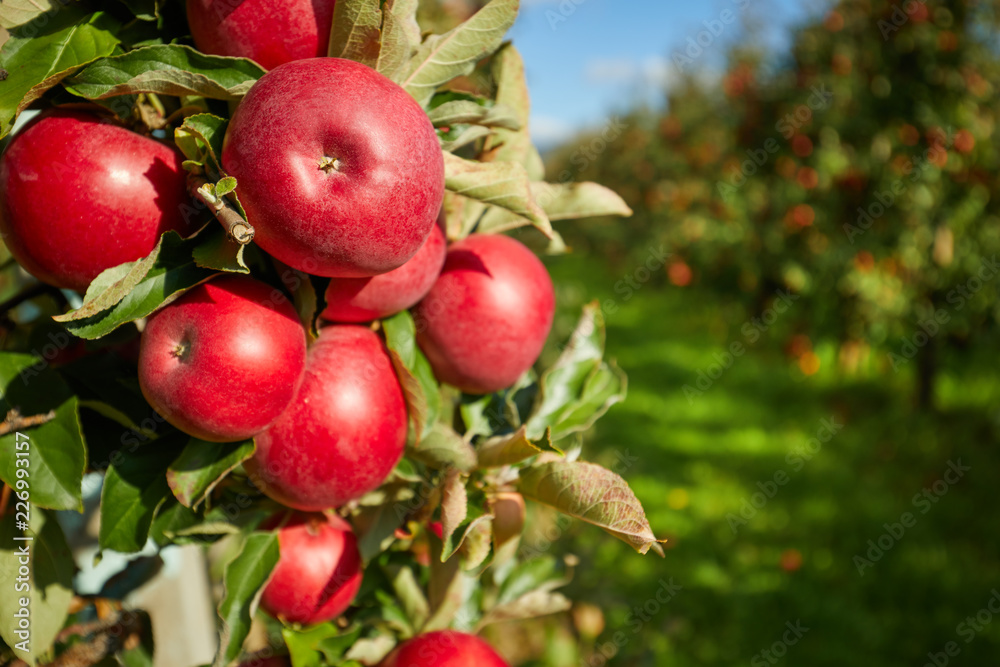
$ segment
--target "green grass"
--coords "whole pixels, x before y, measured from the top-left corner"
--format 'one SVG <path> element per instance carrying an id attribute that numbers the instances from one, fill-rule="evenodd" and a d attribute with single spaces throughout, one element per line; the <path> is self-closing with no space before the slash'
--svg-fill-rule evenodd
<path id="1" fill-rule="evenodd" d="M 1000 386 L 989 349 L 948 358 L 938 386 L 939 411 L 922 415 L 912 406 L 912 379 L 907 373 L 879 372 L 877 360 L 865 375 L 850 377 L 838 370 L 832 345 L 817 345 L 821 371 L 806 378 L 781 348 L 790 334 L 780 320 L 701 396 L 689 401 L 682 392 L 734 340 L 744 340 L 739 330 L 748 315 L 709 292 L 676 289 L 654 279 L 626 301 L 613 290 L 618 277 L 588 258 L 568 256 L 548 262 L 560 291 L 556 335 L 565 338 L 585 298 L 618 298 L 619 310 L 607 316 L 608 352 L 630 375 L 628 401 L 613 408 L 586 440 L 583 458 L 611 465 L 617 452 L 629 452 L 638 461 L 623 474 L 646 508 L 655 533 L 670 540 L 665 559 L 639 555 L 590 526 L 574 525 L 560 548 L 581 558 L 570 595 L 603 608 L 607 625 L 597 643 L 624 638 L 625 645 L 607 665 L 867 665 L 920 667 L 952 641 L 962 650 L 950 665 L 992 665 L 1000 651 L 1000 614 L 970 641 L 955 628 L 984 607 L 1000 583 L 1000 520 L 996 498 Z M 908 510 L 917 522 L 861 577 L 853 560 Z M 734 533 L 726 519 L 780 470 L 789 478 L 756 514 Z M 951 459 L 972 468 L 923 515 L 911 498 L 942 477 Z M 636 631 L 629 611 L 653 599 L 660 579 L 671 579 L 684 588 Z M 785 458 L 805 446 L 831 416 L 844 427 L 797 471 Z M 810 630 L 775 663 L 754 656 L 782 639 L 786 623 L 799 621 Z M 801 569 L 788 572 L 781 564 L 794 550 L 802 555 Z M 605 664 L 551 659 L 546 664 Z"/>

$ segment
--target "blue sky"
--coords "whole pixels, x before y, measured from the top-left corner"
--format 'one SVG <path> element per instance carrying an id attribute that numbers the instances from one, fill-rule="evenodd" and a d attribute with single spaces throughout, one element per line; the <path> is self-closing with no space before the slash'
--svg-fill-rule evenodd
<path id="1" fill-rule="evenodd" d="M 701 38 L 707 45 L 694 64 L 718 71 L 728 45 L 744 34 L 743 20 L 750 20 L 765 42 L 777 49 L 787 48 L 787 29 L 828 3 L 818 0 L 596 0 L 523 0 L 521 14 L 510 35 L 523 55 L 533 99 L 532 134 L 543 147 L 565 139 L 581 128 L 600 125 L 611 115 L 644 100 L 656 103 L 663 97 L 657 92 L 678 73 L 671 57 L 674 52 L 683 52 L 688 40 L 706 29 L 704 22 L 712 22 L 719 36 L 704 34 Z M 721 18 L 727 18 L 732 22 L 723 25 Z"/>

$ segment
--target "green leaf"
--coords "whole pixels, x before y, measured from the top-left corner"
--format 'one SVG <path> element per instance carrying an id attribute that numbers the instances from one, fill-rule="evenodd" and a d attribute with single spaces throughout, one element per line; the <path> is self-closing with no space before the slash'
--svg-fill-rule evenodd
<path id="1" fill-rule="evenodd" d="M 500 47 L 504 36 L 516 19 L 520 0 L 493 0 L 469 19 L 446 34 L 430 36 L 420 47 L 411 59 L 401 84 L 422 106 L 426 106 L 440 86 L 457 77 L 471 73 L 478 61 L 490 55 Z"/>
<path id="2" fill-rule="evenodd" d="M 70 332 L 80 337 L 90 339 L 102 337 L 122 325 L 147 316 L 184 292 L 215 275 L 213 271 L 197 265 L 191 254 L 199 244 L 198 238 L 183 240 L 174 231 L 167 231 L 151 254 L 155 256 L 145 274 L 123 297 L 119 288 L 107 297 L 107 302 L 116 302 L 113 306 L 91 315 L 86 303 L 81 309 L 53 318 L 63 323 Z"/>
<path id="3" fill-rule="evenodd" d="M 77 399 L 63 380 L 48 367 L 48 363 L 31 355 L 8 353 L 0 353 L 0 378 L 3 388 L 0 404 L 0 414 L 5 415 L 15 409 L 21 417 L 44 416 L 45 421 L 37 426 L 0 436 L 0 479 L 16 490 L 23 491 L 16 482 L 22 478 L 21 488 L 27 483 L 31 503 L 44 508 L 82 511 L 82 481 L 87 459 L 87 452 L 81 433 Z M 18 465 L 19 458 L 29 461 L 26 468 Z M 17 470 L 27 470 L 27 478 L 19 477 Z M 18 457 L 17 452 L 28 453 L 26 457 Z"/>
<path id="4" fill-rule="evenodd" d="M 342 663 L 338 667 L 361 667 L 361 665 L 378 665 L 396 645 L 396 637 L 390 633 L 379 633 L 374 636 L 361 638 L 354 642 L 344 657 L 349 661 Z"/>
<path id="5" fill-rule="evenodd" d="M 639 554 L 644 554 L 652 547 L 662 556 L 662 548 L 653 534 L 641 505 L 625 481 L 618 475 L 597 465 L 583 462 L 557 461 L 522 470 L 518 489 L 524 496 L 550 506 L 565 514 L 595 525 L 632 546 Z"/>
<path id="6" fill-rule="evenodd" d="M 308 274 L 290 267 L 280 272 L 282 282 L 292 296 L 292 303 L 305 330 L 310 344 L 318 338 L 317 320 L 318 302 L 318 296 L 315 288 Z"/>
<path id="7" fill-rule="evenodd" d="M 183 124 L 174 131 L 175 143 L 185 156 L 189 159 L 203 164 L 207 163 L 217 172 L 221 172 L 221 158 L 223 142 L 226 130 L 228 126 L 228 120 L 211 114 L 198 114 L 186 117 Z"/>
<path id="8" fill-rule="evenodd" d="M 0 139 L 9 133 L 17 116 L 32 103 L 80 67 L 113 53 L 119 43 L 114 34 L 118 27 L 118 22 L 102 11 L 89 15 L 74 5 L 39 17 L 33 21 L 11 31 L 10 37 L 0 50 L 0 68 L 7 71 L 8 77 L 0 86 Z"/>
<path id="9" fill-rule="evenodd" d="M 224 667 L 236 659 L 249 632 L 253 613 L 258 603 L 260 594 L 271 575 L 280 557 L 277 531 L 250 533 L 237 555 L 226 565 L 224 573 L 225 595 L 218 607 L 218 613 L 223 622 L 219 651 L 214 663 L 215 667 Z"/>
<path id="10" fill-rule="evenodd" d="M 525 167 L 531 181 L 540 181 L 544 178 L 545 170 L 541 157 L 532 142 L 529 130 L 530 110 L 530 97 L 525 75 L 523 60 L 515 47 L 509 44 L 503 47 L 492 61 L 492 74 L 497 88 L 496 103 L 513 110 L 521 128 L 517 130 L 498 128 L 487 147 L 489 161 L 510 162 L 520 164 Z"/>
<path id="11" fill-rule="evenodd" d="M 473 523 L 467 532 L 461 548 L 462 562 L 462 567 L 467 571 L 482 567 L 492 550 L 493 521 L 495 517 L 488 515 L 486 519 Z"/>
<path id="12" fill-rule="evenodd" d="M 237 182 L 236 179 L 230 176 L 222 178 L 215 186 L 215 193 L 217 197 L 222 197 L 232 192 L 236 189 Z"/>
<path id="13" fill-rule="evenodd" d="M 459 470 L 453 469 L 446 474 L 442 487 L 441 515 L 442 539 L 448 544 L 457 528 L 466 518 L 468 514 L 468 499 L 464 479 Z"/>
<path id="14" fill-rule="evenodd" d="M 178 456 L 178 450 L 174 444 L 159 440 L 130 452 L 119 450 L 106 474 L 102 491 L 100 509 L 101 515 L 99 539 L 100 547 L 124 553 L 131 553 L 142 550 L 146 543 L 157 507 L 171 494 L 165 475 L 172 461 Z"/>
<path id="15" fill-rule="evenodd" d="M 9 30 L 25 24 L 54 9 L 61 9 L 64 3 L 54 0 L 4 0 L 0 5 L 0 27 Z"/>
<path id="16" fill-rule="evenodd" d="M 604 342 L 604 329 L 599 306 L 596 302 L 587 305 L 569 342 L 557 362 L 543 373 L 540 382 L 540 399 L 526 424 L 528 439 L 538 440 L 550 429 L 552 441 L 556 441 L 574 433 L 585 431 L 613 405 L 624 400 L 627 390 L 627 377 L 616 366 L 603 362 Z"/>
<path id="17" fill-rule="evenodd" d="M 244 250 L 246 246 L 238 243 L 230 238 L 221 225 L 213 220 L 208 223 L 210 228 L 207 233 L 203 233 L 199 236 L 204 240 L 192 252 L 192 258 L 196 266 L 210 270 L 245 274 L 249 274 L 250 270 L 244 260 Z"/>
<path id="18" fill-rule="evenodd" d="M 415 322 L 408 311 L 403 311 L 381 322 L 386 336 L 386 343 L 405 394 L 410 417 L 413 421 L 417 445 L 426 437 L 437 420 L 441 410 L 441 400 L 439 388 L 428 361 L 416 344 Z"/>
<path id="19" fill-rule="evenodd" d="M 441 554 L 441 562 L 446 562 L 460 549 L 468 537 L 475 532 L 478 526 L 492 522 L 493 515 L 474 504 L 466 504 L 467 511 L 461 521 L 450 534 L 441 533 L 445 536 Z"/>
<path id="20" fill-rule="evenodd" d="M 380 51 L 375 69 L 395 82 L 415 50 L 420 45 L 421 31 L 416 19 L 418 0 L 386 0 L 382 11 L 383 20 Z"/>
<path id="21" fill-rule="evenodd" d="M 478 625 L 477 630 L 494 623 L 509 621 L 530 619 L 562 612 L 572 608 L 572 602 L 562 594 L 541 590 L 534 590 L 514 600 L 495 606 L 486 613 Z"/>
<path id="22" fill-rule="evenodd" d="M 446 189 L 459 195 L 508 210 L 525 218 L 547 236 L 552 236 L 551 224 L 545 213 L 535 201 L 531 189 L 528 174 L 522 165 L 508 162 L 479 162 L 467 160 L 445 152 Z"/>
<path id="23" fill-rule="evenodd" d="M 531 190 L 534 198 L 551 221 L 606 216 L 617 216 L 630 217 L 633 212 L 619 195 L 604 186 L 589 182 L 579 183 L 553 184 L 542 182 L 531 182 Z M 481 233 L 497 233 L 531 224 L 530 220 L 506 210 L 493 207 L 483 217 L 477 229 Z"/>
<path id="24" fill-rule="evenodd" d="M 516 111 L 502 104 L 487 107 L 468 100 L 455 100 L 439 105 L 427 113 L 435 127 L 449 126 L 457 124 L 466 124 L 481 125 L 487 127 L 499 127 L 514 130 L 521 128 L 521 122 Z"/>
<path id="25" fill-rule="evenodd" d="M 522 426 L 518 431 L 512 434 L 494 437 L 487 440 L 477 447 L 478 463 L 480 468 L 500 467 L 520 463 L 544 451 L 543 448 L 530 441 L 526 435 L 526 428 Z"/>
<path id="26" fill-rule="evenodd" d="M 386 568 L 386 573 L 389 577 L 394 591 L 408 620 L 411 627 L 419 629 L 426 621 L 429 615 L 429 604 L 412 568 L 408 566 L 391 566 Z"/>
<path id="27" fill-rule="evenodd" d="M 322 667 L 324 658 L 327 663 L 338 664 L 343 654 L 360 636 L 363 626 L 357 625 L 343 631 L 331 622 L 301 629 L 286 627 L 282 628 L 282 636 L 288 648 L 293 667 Z"/>
<path id="28" fill-rule="evenodd" d="M 366 65 L 375 69 L 379 59 L 381 39 L 382 11 L 380 7 L 380 0 L 338 0 L 335 5 L 328 55 L 332 57 L 346 58 Z"/>
<path id="29" fill-rule="evenodd" d="M 119 0 L 123 4 L 139 19 L 143 21 L 155 21 L 159 16 L 158 0 Z"/>
<path id="30" fill-rule="evenodd" d="M 535 590 L 549 591 L 567 584 L 569 580 L 561 570 L 555 556 L 544 556 L 523 561 L 514 566 L 503 580 L 497 595 L 497 604 L 503 605 L 511 602 Z"/>
<path id="31" fill-rule="evenodd" d="M 32 664 L 49 650 L 67 617 L 70 604 L 73 598 L 72 583 L 75 568 L 72 554 L 54 514 L 32 506 L 30 510 L 29 530 L 23 532 L 17 528 L 16 517 L 13 511 L 0 519 L 0 581 L 5 592 L 0 597 L 0 636 L 9 647 L 14 647 L 26 638 L 17 636 L 18 619 L 14 614 L 30 612 L 30 639 L 27 652 L 16 650 L 16 656 Z M 28 575 L 26 583 L 31 592 L 16 592 L 15 587 L 24 547 L 28 552 Z M 30 608 L 25 608 L 19 604 L 23 596 L 30 600 Z M 32 537 L 32 540 L 17 540 L 23 536 Z M 16 501 L 12 498 L 12 509 Z"/>
<path id="32" fill-rule="evenodd" d="M 459 132 L 455 134 L 453 138 L 443 141 L 441 145 L 443 151 L 452 153 L 464 147 L 490 135 L 492 131 L 490 128 L 477 125 L 466 126 Z"/>
<path id="33" fill-rule="evenodd" d="M 352 520 L 357 537 L 359 550 L 362 560 L 366 563 L 389 547 L 395 539 L 394 532 L 402 525 L 403 519 L 408 511 L 408 506 L 395 502 L 390 501 L 376 506 L 362 507 Z"/>
<path id="34" fill-rule="evenodd" d="M 206 55 L 188 46 L 176 45 L 155 45 L 136 49 L 125 54 L 102 59 L 90 65 L 64 82 L 70 92 L 89 99 L 102 99 L 140 93 L 152 93 L 174 96 L 195 96 L 234 101 L 242 97 L 266 71 L 249 59 Z"/>
<path id="35" fill-rule="evenodd" d="M 223 478 L 244 461 L 251 457 L 256 449 L 253 439 L 235 443 L 215 443 L 192 438 L 181 454 L 170 466 L 166 474 L 167 482 L 173 494 L 182 505 L 195 509 L 203 502 L 207 502 L 212 491 Z"/>
<path id="36" fill-rule="evenodd" d="M 198 513 L 182 505 L 173 498 L 168 498 L 158 509 L 151 525 L 149 535 L 161 548 L 173 542 L 177 532 L 193 527 L 202 520 Z"/>
<path id="37" fill-rule="evenodd" d="M 126 263 L 107 269 L 97 276 L 88 288 L 82 305 L 72 312 L 54 317 L 54 321 L 65 322 L 89 318 L 113 307 L 129 294 L 147 275 L 157 262 L 167 234 L 163 234 L 149 255 L 140 260 Z"/>
<path id="38" fill-rule="evenodd" d="M 456 433 L 449 427 L 443 424 L 435 423 L 418 447 L 410 449 L 408 455 L 435 469 L 453 469 L 467 473 L 473 471 L 477 465 L 476 451 Z"/>

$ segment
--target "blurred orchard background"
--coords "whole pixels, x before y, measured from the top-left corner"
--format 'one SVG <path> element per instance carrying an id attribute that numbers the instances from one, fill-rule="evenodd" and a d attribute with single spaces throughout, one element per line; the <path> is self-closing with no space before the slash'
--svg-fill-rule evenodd
<path id="1" fill-rule="evenodd" d="M 546 261 L 556 280 L 561 314 L 553 340 L 565 337 L 584 298 L 599 297 L 608 327 L 608 351 L 630 375 L 630 395 L 597 426 L 584 451 L 624 475 L 646 506 L 654 531 L 670 538 L 666 560 L 634 557 L 627 547 L 577 525 L 558 525 L 539 515 L 524 548 L 561 550 L 580 560 L 570 592 L 581 603 L 567 616 L 495 634 L 508 651 L 545 652 L 533 665 L 871 665 L 995 665 L 1000 645 L 1000 523 L 994 486 L 1000 478 L 1000 377 L 997 372 L 1000 271 L 1000 133 L 1000 4 L 992 0 L 900 1 L 712 0 L 696 3 L 631 0 L 527 0 L 511 36 L 524 55 L 533 98 L 532 133 L 544 148 L 549 181 L 597 180 L 621 192 L 635 217 L 564 224 L 559 228 L 573 252 Z M 436 21 L 470 10 L 464 3 L 447 3 Z"/>
<path id="2" fill-rule="evenodd" d="M 635 212 L 634 217 L 563 224 L 559 228 L 571 251 L 545 260 L 557 283 L 559 312 L 552 340 L 565 340 L 585 298 L 598 297 L 608 328 L 608 351 L 630 376 L 629 396 L 588 435 L 586 456 L 623 474 L 647 509 L 655 533 L 670 539 L 666 559 L 636 556 L 628 546 L 589 528 L 535 513 L 523 549 L 560 554 L 576 567 L 568 592 L 578 602 L 571 612 L 539 622 L 495 628 L 490 638 L 518 664 L 535 666 L 866 665 L 994 665 L 1000 649 L 1000 527 L 995 488 L 1000 476 L 1000 378 L 997 367 L 1000 272 L 1000 50 L 1000 3 L 995 0 L 706 0 L 695 3 L 655 0 L 526 0 L 512 37 L 524 56 L 534 101 L 531 131 L 545 151 L 549 181 L 598 181 L 621 192 Z M 447 27 L 478 8 L 474 0 L 427 1 L 421 9 L 425 26 Z M 521 238 L 540 247 L 541 240 L 528 231 Z"/>

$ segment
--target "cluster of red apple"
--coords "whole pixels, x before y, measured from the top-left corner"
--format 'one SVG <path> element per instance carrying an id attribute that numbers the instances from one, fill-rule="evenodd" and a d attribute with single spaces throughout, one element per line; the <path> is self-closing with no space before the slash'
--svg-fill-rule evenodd
<path id="1" fill-rule="evenodd" d="M 138 376 L 144 397 L 173 427 L 205 441 L 230 442 L 256 438 L 256 453 L 245 465 L 252 479 L 267 495 L 300 513 L 275 517 L 263 528 L 280 530 L 281 560 L 262 598 L 262 607 L 290 622 L 317 623 L 337 617 L 350 605 L 361 583 L 361 561 L 350 525 L 331 511 L 377 488 L 399 462 L 407 439 L 408 415 L 404 394 L 383 340 L 371 323 L 412 307 L 420 346 L 439 380 L 470 393 L 485 394 L 509 387 L 534 363 L 552 326 L 554 290 L 543 264 L 525 246 L 506 236 L 475 234 L 448 246 L 438 219 L 444 195 L 444 165 L 438 137 L 425 112 L 407 92 L 374 70 L 349 60 L 278 52 L 262 42 L 259 52 L 244 52 L 251 41 L 218 34 L 227 14 L 218 2 L 192 0 L 188 5 L 194 36 L 203 50 L 253 57 L 273 68 L 257 82 L 239 104 L 228 127 L 221 161 L 226 174 L 237 178 L 237 192 L 260 248 L 287 266 L 329 280 L 318 339 L 307 347 L 307 330 L 283 291 L 247 276 L 228 274 L 201 284 L 147 318 L 141 340 Z M 60 109 L 43 113 L 14 137 L 0 162 L 0 232 L 15 259 L 40 281 L 81 292 L 106 269 L 147 256 L 163 232 L 192 233 L 182 212 L 189 204 L 181 155 L 173 148 L 84 111 Z M 330 0 L 306 34 L 328 32 L 334 3 Z M 481 655 L 473 664 L 503 664 L 488 647 L 461 650 Z M 431 664 L 405 661 L 406 648 L 387 664 Z M 258 35 L 269 18 L 240 16 L 256 22 Z M 451 643 L 478 642 L 447 635 Z"/>

